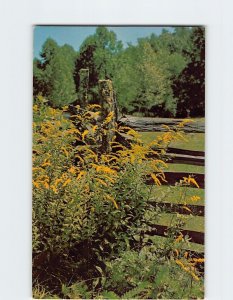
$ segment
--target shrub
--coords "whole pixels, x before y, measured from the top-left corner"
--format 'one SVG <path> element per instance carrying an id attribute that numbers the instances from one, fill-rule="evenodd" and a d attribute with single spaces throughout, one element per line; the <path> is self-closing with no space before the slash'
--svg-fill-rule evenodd
<path id="1" fill-rule="evenodd" d="M 114 115 L 110 113 L 102 123 L 97 122 L 100 114 L 98 105 L 90 105 L 86 110 L 76 107 L 76 114 L 67 119 L 67 107 L 60 109 L 51 108 L 45 103 L 43 98 L 39 97 L 34 103 L 33 145 L 33 276 L 45 285 L 46 289 L 61 296 L 74 297 L 93 297 L 101 296 L 105 291 L 121 295 L 133 288 L 145 289 L 151 292 L 142 295 L 152 295 L 151 283 L 160 271 L 159 264 L 165 265 L 169 262 L 174 249 L 174 241 L 179 231 L 177 226 L 171 230 L 170 242 L 166 247 L 153 249 L 155 243 L 148 242 L 144 234 L 151 222 L 155 221 L 161 211 L 150 204 L 152 186 L 145 185 L 145 180 L 149 175 L 154 181 L 156 186 L 160 186 L 162 181 L 166 181 L 163 170 L 167 167 L 163 157 L 167 146 L 173 139 L 182 138 L 181 133 L 175 129 L 168 128 L 168 132 L 157 140 L 146 146 L 142 144 L 137 133 L 132 129 L 120 126 L 115 129 L 119 134 L 124 133 L 130 137 L 130 147 L 126 147 L 115 140 L 111 143 L 112 153 L 103 153 L 100 146 L 106 125 Z M 114 289 L 109 291 L 110 286 Z M 139 272 L 144 268 L 144 272 Z"/>

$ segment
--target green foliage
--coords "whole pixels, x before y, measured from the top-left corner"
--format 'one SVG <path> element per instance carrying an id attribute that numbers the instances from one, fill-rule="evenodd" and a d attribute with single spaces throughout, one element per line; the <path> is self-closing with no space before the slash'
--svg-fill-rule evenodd
<path id="1" fill-rule="evenodd" d="M 50 81 L 50 85 L 52 86 L 52 90 L 49 96 L 53 106 L 60 107 L 66 105 L 75 101 L 77 96 L 76 95 L 76 90 L 74 81 L 73 77 L 74 65 L 74 59 L 75 57 L 74 50 L 67 46 L 62 46 L 58 51 L 56 56 L 51 60 L 50 65 L 52 71 L 52 75 Z"/>
<path id="2" fill-rule="evenodd" d="M 77 91 L 79 88 L 79 70 L 83 68 L 88 68 L 90 81 L 89 82 L 89 93 L 91 98 L 90 101 L 96 101 L 99 99 L 97 86 L 98 84 L 98 80 L 107 79 L 112 79 L 116 71 L 117 67 L 117 55 L 121 52 L 122 48 L 122 43 L 116 39 L 116 35 L 113 31 L 109 31 L 106 27 L 97 27 L 95 34 L 86 38 L 82 44 L 80 50 L 76 63 L 75 73 L 76 79 Z"/>
<path id="3" fill-rule="evenodd" d="M 167 166 L 162 159 L 167 144 L 182 134 L 173 127 L 160 138 L 147 145 L 143 145 L 137 132 L 129 128 L 120 126 L 115 129 L 118 133 L 124 133 L 131 137 L 131 146 L 127 148 L 113 140 L 111 153 L 103 153 L 99 146 L 104 130 L 104 124 L 110 120 L 110 116 L 98 123 L 99 105 L 89 105 L 87 110 L 76 106 L 76 115 L 69 119 L 65 118 L 66 107 L 59 109 L 51 108 L 43 97 L 38 97 L 34 103 L 33 143 L 33 260 L 34 294 L 41 298 L 56 296 L 70 298 L 127 298 L 132 297 L 144 299 L 164 297 L 175 298 L 180 296 L 201 295 L 202 281 L 192 262 L 184 257 L 181 246 L 187 242 L 187 237 L 181 237 L 180 231 L 184 225 L 184 219 L 175 215 L 169 227 L 166 242 L 156 242 L 148 233 L 164 211 L 150 203 L 152 187 L 145 185 L 145 177 L 150 175 L 159 188 L 164 177 L 163 169 Z M 152 149 L 155 145 L 159 146 L 157 153 Z"/>
<path id="4" fill-rule="evenodd" d="M 176 264 L 174 260 L 167 260 L 163 257 L 158 255 L 154 244 L 153 246 L 143 248 L 139 251 L 129 251 L 122 253 L 120 257 L 110 263 L 107 264 L 108 279 L 104 287 L 106 291 L 101 294 L 104 298 L 113 295 L 118 295 L 118 298 L 125 299 L 178 299 L 202 297 L 202 282 L 193 281 L 192 277 L 182 272 Z"/>
<path id="5" fill-rule="evenodd" d="M 71 46 L 67 45 L 60 47 L 51 39 L 47 39 L 42 48 L 41 56 L 41 60 L 34 60 L 34 69 L 33 73 L 34 79 L 33 83 L 34 89 L 34 96 L 40 94 L 44 96 L 49 99 L 51 104 L 56 107 L 60 107 L 70 103 L 76 100 L 76 90 L 74 81 L 73 77 L 76 54 Z"/>
<path id="6" fill-rule="evenodd" d="M 185 27 L 175 27 L 173 33 L 165 30 L 158 36 L 153 34 L 149 37 L 139 39 L 136 46 L 129 45 L 124 48 L 121 41 L 117 40 L 116 34 L 101 25 L 93 35 L 87 37 L 83 42 L 77 54 L 72 47 L 65 45 L 61 47 L 52 39 L 48 39 L 42 47 L 41 58 L 34 60 L 33 83 L 33 93 L 35 97 L 40 94 L 48 98 L 53 106 L 58 107 L 74 102 L 79 103 L 78 96 L 80 88 L 80 82 L 79 73 L 80 69 L 89 69 L 89 76 L 88 99 L 90 103 L 99 103 L 98 80 L 109 79 L 113 80 L 114 94 L 120 110 L 127 113 L 138 112 L 145 115 L 164 116 L 168 117 L 175 116 L 184 117 L 188 114 L 200 116 L 204 114 L 204 100 L 205 74 L 204 70 L 205 60 L 204 28 L 200 27 L 189 28 Z"/>
<path id="7" fill-rule="evenodd" d="M 193 45 L 193 49 L 188 53 L 190 61 L 181 73 L 175 82 L 173 88 L 175 96 L 178 98 L 178 111 L 177 115 L 181 117 L 192 116 L 203 116 L 205 113 L 205 36 L 204 27 L 197 27 L 192 30 L 191 40 Z"/>

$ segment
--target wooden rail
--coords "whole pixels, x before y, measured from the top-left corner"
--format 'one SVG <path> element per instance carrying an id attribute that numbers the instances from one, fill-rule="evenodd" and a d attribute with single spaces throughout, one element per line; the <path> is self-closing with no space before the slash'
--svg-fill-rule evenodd
<path id="1" fill-rule="evenodd" d="M 199 156 L 203 157 L 205 156 L 205 152 L 203 151 L 189 150 L 177 148 L 172 147 L 168 147 L 167 149 L 167 153 L 182 154 L 192 156 Z"/>
<path id="2" fill-rule="evenodd" d="M 169 147 L 169 148 L 166 149 L 166 154 L 164 155 L 167 160 L 168 163 L 172 163 L 185 164 L 193 165 L 204 166 L 205 164 L 205 153 L 201 151 L 195 151 L 182 149 L 174 148 Z M 149 158 L 155 157 L 155 154 L 150 153 L 148 156 Z M 159 149 L 153 148 L 154 151 L 156 151 Z"/>
<path id="3" fill-rule="evenodd" d="M 170 163 L 175 163 L 192 165 L 203 166 L 205 165 L 205 161 L 204 157 L 199 157 L 187 155 L 180 154 L 166 153 L 165 157 L 167 158 L 167 162 Z"/>
<path id="4" fill-rule="evenodd" d="M 121 117 L 118 122 L 124 126 L 127 126 L 132 128 L 138 131 L 145 132 L 149 132 L 158 131 L 165 132 L 168 130 L 162 126 L 164 125 L 171 126 L 179 125 L 178 124 L 183 121 L 183 119 L 158 118 L 142 117 L 137 117 L 129 115 L 123 117 Z M 204 133 L 205 131 L 205 122 L 201 120 L 184 124 L 184 127 L 180 128 L 185 132 L 190 133 Z"/>

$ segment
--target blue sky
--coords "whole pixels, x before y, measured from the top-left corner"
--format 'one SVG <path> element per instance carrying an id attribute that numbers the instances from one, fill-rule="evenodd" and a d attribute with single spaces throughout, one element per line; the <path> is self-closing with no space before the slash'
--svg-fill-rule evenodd
<path id="1" fill-rule="evenodd" d="M 34 57 L 39 57 L 39 53 L 43 44 L 49 37 L 54 39 L 59 45 L 68 44 L 72 46 L 77 51 L 86 37 L 90 35 L 95 33 L 96 27 L 92 26 L 35 26 L 34 31 Z M 120 39 L 126 47 L 128 43 L 136 44 L 138 38 L 148 36 L 153 33 L 159 35 L 162 31 L 163 28 L 165 28 L 172 32 L 172 27 L 106 27 L 115 32 L 119 41 Z"/>

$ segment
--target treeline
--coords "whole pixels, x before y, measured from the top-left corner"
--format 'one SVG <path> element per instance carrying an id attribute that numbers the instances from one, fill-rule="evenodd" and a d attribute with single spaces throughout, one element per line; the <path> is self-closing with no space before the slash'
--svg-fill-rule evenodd
<path id="1" fill-rule="evenodd" d="M 158 36 L 154 34 L 148 37 L 139 39 L 136 46 L 130 44 L 124 49 L 122 42 L 117 39 L 116 34 L 105 27 L 98 27 L 93 35 L 87 37 L 77 53 L 70 45 L 59 46 L 52 38 L 47 39 L 42 48 L 39 59 L 35 58 L 33 72 L 33 96 L 40 94 L 48 99 L 50 104 L 55 107 L 59 107 L 72 103 L 79 103 L 79 70 L 83 68 L 89 68 L 89 103 L 99 103 L 98 79 L 112 79 L 115 95 L 119 108 L 125 113 L 133 113 L 137 112 L 147 115 L 170 117 L 204 116 L 205 110 L 205 36 L 203 27 L 175 27 L 173 33 L 165 30 Z"/>

